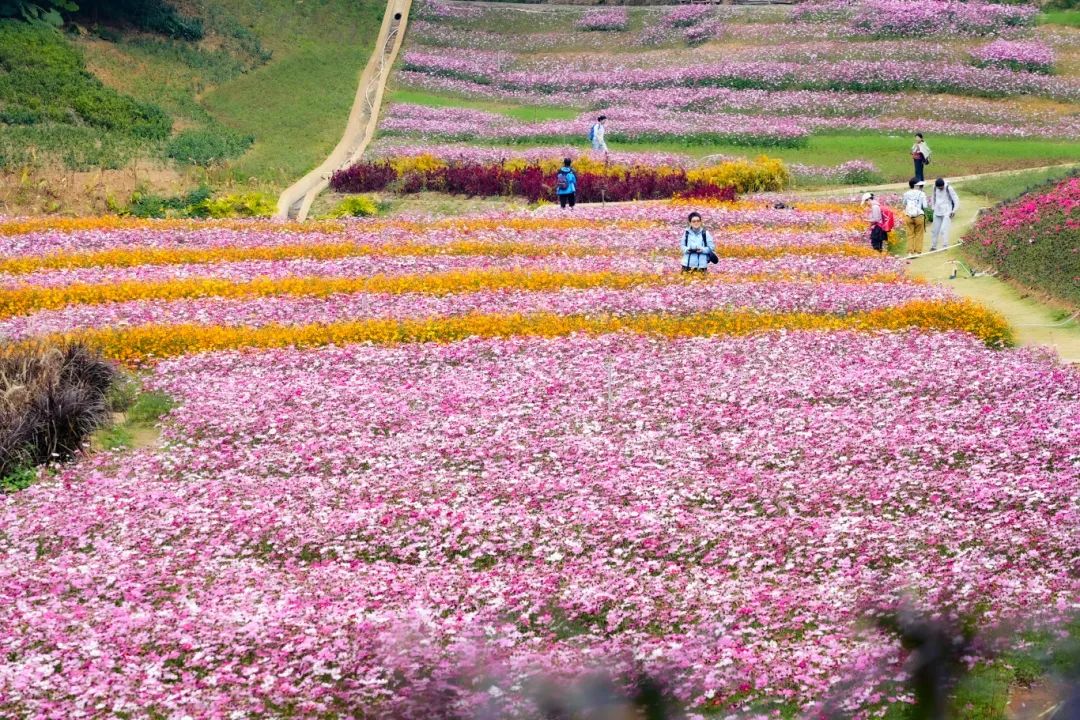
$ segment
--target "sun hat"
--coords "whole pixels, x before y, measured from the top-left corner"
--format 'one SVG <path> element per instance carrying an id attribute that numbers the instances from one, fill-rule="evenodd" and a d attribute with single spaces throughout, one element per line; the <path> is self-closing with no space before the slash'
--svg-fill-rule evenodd
<path id="1" fill-rule="evenodd" d="M 860 205 L 870 200 L 874 197 L 873 193 L 866 192 L 861 195 Z"/>
<path id="2" fill-rule="evenodd" d="M 915 186 L 917 187 L 921 187 L 925 186 L 925 182 L 924 180 L 920 180 L 915 182 Z"/>

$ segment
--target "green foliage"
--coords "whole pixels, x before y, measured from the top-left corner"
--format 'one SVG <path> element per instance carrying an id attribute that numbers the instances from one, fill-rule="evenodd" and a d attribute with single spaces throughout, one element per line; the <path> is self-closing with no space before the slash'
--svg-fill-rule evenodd
<path id="1" fill-rule="evenodd" d="M 965 251 L 972 256 L 995 267 L 1003 276 L 1074 306 L 1080 306 L 1080 285 L 1076 281 L 1080 274 L 1080 220 L 1080 177 L 1074 176 L 1044 185 L 996 207 L 980 216 L 972 230 L 966 235 Z"/>
<path id="2" fill-rule="evenodd" d="M 125 426 L 113 425 L 99 431 L 95 437 L 104 449 L 112 451 L 132 447 L 134 440 L 133 435 Z"/>
<path id="3" fill-rule="evenodd" d="M 194 213 L 193 208 L 200 205 L 212 196 L 212 190 L 205 185 L 200 187 L 184 195 L 167 197 L 141 192 L 133 192 L 129 206 L 125 209 L 125 214 L 143 218 L 184 217 L 191 217 Z"/>
<path id="4" fill-rule="evenodd" d="M 1080 28 L 1080 10 L 1076 9 L 1066 9 L 1058 10 L 1048 9 L 1039 17 L 1039 22 L 1043 24 L 1051 24 L 1060 25 L 1068 27 Z"/>
<path id="5" fill-rule="evenodd" d="M 136 378 L 126 373 L 121 372 L 117 376 L 112 386 L 107 393 L 107 401 L 110 412 L 123 412 L 132 407 L 139 395 L 140 385 Z"/>
<path id="6" fill-rule="evenodd" d="M 202 39 L 204 35 L 203 23 L 200 19 L 181 16 L 174 6 L 164 0 L 80 0 L 77 17 L 82 19 L 105 20 L 130 23 L 140 29 L 162 34 L 189 41 Z"/>
<path id="7" fill-rule="evenodd" d="M 11 17 L 20 18 L 27 21 L 44 23 L 56 27 L 61 27 L 63 20 L 62 13 L 78 10 L 78 6 L 70 0 L 0 0 L 0 17 Z"/>
<path id="8" fill-rule="evenodd" d="M 1061 179 L 1077 173 L 1078 169 L 1074 166 L 1035 170 L 994 177 L 989 177 L 956 183 L 957 189 L 965 193 L 987 197 L 996 202 L 1002 202 L 1016 198 L 1050 181 Z"/>
<path id="9" fill-rule="evenodd" d="M 254 137 L 250 135 L 243 135 L 222 127 L 194 130 L 185 130 L 171 139 L 166 148 L 167 155 L 180 162 L 203 166 L 207 166 L 240 156 L 254 143 Z"/>
<path id="10" fill-rule="evenodd" d="M 85 70 L 82 57 L 58 31 L 41 24 L 28 24 L 7 20 L 0 22 L 0 105 L 6 116 L 16 119 L 22 125 L 52 123 L 68 125 L 85 125 L 148 140 L 167 138 L 171 130 L 172 119 L 158 106 L 138 101 L 108 88 Z"/>
<path id="11" fill-rule="evenodd" d="M 58 165 L 70 170 L 119 169 L 124 167 L 133 159 L 149 150 L 156 150 L 156 145 L 129 135 L 99 130 L 94 128 L 50 123 L 28 126 L 12 126 L 0 127 L 0 169 L 12 169 L 25 166 Z"/>
<path id="12" fill-rule="evenodd" d="M 343 200 L 330 212 L 328 216 L 337 218 L 346 217 L 367 217 L 376 215 L 379 211 L 379 207 L 376 201 L 368 196 L 360 195 L 347 197 Z"/>
<path id="13" fill-rule="evenodd" d="M 177 405 L 170 396 L 160 392 L 152 391 L 140 393 L 134 404 L 127 413 L 127 419 L 130 424 L 152 425 Z"/>
<path id="14" fill-rule="evenodd" d="M 268 217 L 276 213 L 276 199 L 262 192 L 250 192 L 224 195 L 218 198 L 206 199 L 192 207 L 191 214 L 198 217 L 223 218 L 254 217 Z"/>
<path id="15" fill-rule="evenodd" d="M 24 467 L 13 471 L 0 479 L 0 494 L 12 493 L 24 489 L 37 480 L 37 472 L 33 468 Z"/>

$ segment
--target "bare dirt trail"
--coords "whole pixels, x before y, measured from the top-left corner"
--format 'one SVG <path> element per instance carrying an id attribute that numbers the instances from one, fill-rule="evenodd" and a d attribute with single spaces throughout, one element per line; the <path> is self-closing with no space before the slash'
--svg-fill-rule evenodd
<path id="1" fill-rule="evenodd" d="M 276 217 L 305 220 L 316 196 L 329 185 L 329 179 L 333 172 L 349 165 L 360 158 L 374 134 L 387 81 L 402 44 L 412 0 L 389 0 L 373 53 L 360 78 L 353 105 L 342 138 L 324 162 L 287 189 L 279 197 Z"/>

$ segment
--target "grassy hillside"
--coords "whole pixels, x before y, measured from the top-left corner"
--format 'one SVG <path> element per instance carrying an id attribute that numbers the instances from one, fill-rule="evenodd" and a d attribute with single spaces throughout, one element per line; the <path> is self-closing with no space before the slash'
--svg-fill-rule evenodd
<path id="1" fill-rule="evenodd" d="M 199 26 L 202 38 L 171 37 L 107 17 L 86 14 L 68 21 L 62 32 L 13 20 L 0 21 L 0 171 L 16 179 L 25 193 L 0 193 L 0 212 L 63 210 L 66 193 L 78 193 L 90 172 L 102 195 L 125 200 L 132 188 L 157 173 L 177 189 L 207 183 L 219 187 L 241 181 L 271 192 L 285 186 L 322 160 L 340 137 L 361 73 L 378 33 L 384 2 L 340 0 L 193 0 L 176 4 L 181 15 Z M 49 201 L 42 204 L 39 189 L 48 186 Z"/>

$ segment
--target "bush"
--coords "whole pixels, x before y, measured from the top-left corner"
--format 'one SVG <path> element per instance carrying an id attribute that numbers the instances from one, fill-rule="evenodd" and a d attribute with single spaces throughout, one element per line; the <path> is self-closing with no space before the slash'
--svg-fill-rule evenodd
<path id="1" fill-rule="evenodd" d="M 212 191 L 207 186 L 201 186 L 185 195 L 169 197 L 140 192 L 133 193 L 125 213 L 136 217 L 145 218 L 184 217 L 195 215 L 194 209 L 212 197 Z"/>
<path id="2" fill-rule="evenodd" d="M 58 123 L 68 125 L 78 125 L 80 121 L 90 126 L 149 140 L 163 139 L 170 134 L 172 122 L 168 114 L 157 105 L 141 102 L 106 87 L 85 70 L 82 56 L 59 32 L 42 24 L 26 24 L 8 20 L 0 22 L 0 103 L 22 124 Z"/>
<path id="3" fill-rule="evenodd" d="M 197 217 L 224 218 L 253 217 L 270 217 L 276 212 L 276 199 L 260 191 L 239 194 L 230 194 L 218 198 L 206 199 L 190 208 L 190 214 Z"/>
<path id="4" fill-rule="evenodd" d="M 254 136 L 241 134 L 226 128 L 218 127 L 210 129 L 184 130 L 170 140 L 166 148 L 167 156 L 180 162 L 203 166 L 207 166 L 240 156 L 254 143 Z"/>
<path id="5" fill-rule="evenodd" d="M 782 161 L 762 155 L 753 161 L 741 160 L 725 162 L 720 164 L 691 170 L 687 175 L 691 184 L 706 184 L 722 187 L 734 187 L 738 193 L 777 191 L 785 189 L 791 180 L 790 174 Z"/>
<path id="6" fill-rule="evenodd" d="M 1080 308 L 1080 177 L 1074 176 L 1030 192 L 1012 201 L 999 205 L 982 215 L 966 236 L 968 252 L 977 258 L 990 263 L 1003 275 Z"/>
<path id="7" fill-rule="evenodd" d="M 337 218 L 346 217 L 367 217 L 377 215 L 379 210 L 378 204 L 372 198 L 365 196 L 354 196 L 343 199 L 328 216 Z"/>
<path id="8" fill-rule="evenodd" d="M 113 366 L 83 346 L 73 344 L 65 346 L 9 346 L 0 352 L 0 477 L 7 478 L 26 469 L 49 462 L 69 460 L 82 449 L 90 434 L 110 420 L 109 395 L 118 373 Z"/>
<path id="9" fill-rule="evenodd" d="M 141 29 L 188 41 L 201 40 L 204 36 L 204 29 L 201 19 L 181 16 L 171 4 L 162 0 L 79 0 L 76 17 L 97 21 L 101 19 L 129 23 Z"/>

